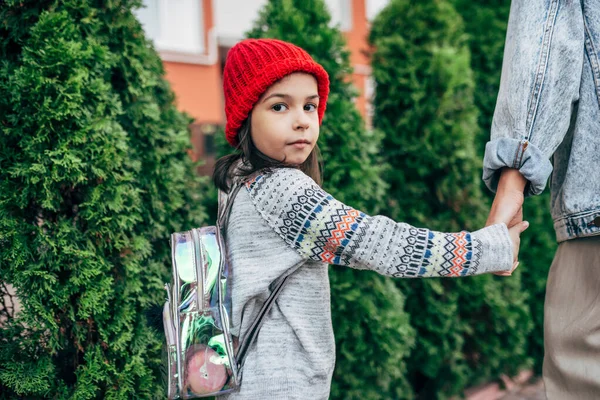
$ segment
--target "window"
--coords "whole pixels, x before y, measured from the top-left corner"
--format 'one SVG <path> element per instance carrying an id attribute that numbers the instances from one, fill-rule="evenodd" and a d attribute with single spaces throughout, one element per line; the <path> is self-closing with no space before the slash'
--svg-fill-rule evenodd
<path id="1" fill-rule="evenodd" d="M 353 26 L 352 21 L 352 0 L 325 0 L 332 17 L 332 21 L 331 21 L 333 25 L 339 25 L 342 31 L 351 31 Z"/>
<path id="2" fill-rule="evenodd" d="M 205 52 L 205 46 L 202 0 L 143 0 L 143 6 L 134 12 L 142 24 L 146 33 L 153 41 L 158 51 L 165 51 L 189 54 L 200 54 Z"/>
<path id="3" fill-rule="evenodd" d="M 191 135 L 191 141 L 193 150 L 189 153 L 193 162 L 203 161 L 202 165 L 198 167 L 197 172 L 201 175 L 212 175 L 216 158 L 215 134 L 218 132 L 218 126 L 211 124 L 206 124 L 194 123 L 190 125 Z"/>

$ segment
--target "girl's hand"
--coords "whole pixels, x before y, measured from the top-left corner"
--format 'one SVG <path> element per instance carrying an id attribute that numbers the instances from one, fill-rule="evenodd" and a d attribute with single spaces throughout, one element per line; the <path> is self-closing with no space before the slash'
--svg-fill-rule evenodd
<path id="1" fill-rule="evenodd" d="M 511 239 L 513 246 L 513 255 L 514 253 L 513 266 L 511 271 L 503 272 L 496 272 L 493 274 L 500 276 L 510 276 L 519 265 L 518 258 L 520 243 L 520 234 L 526 230 L 529 226 L 529 223 L 526 221 L 522 221 L 509 228 L 509 235 Z"/>

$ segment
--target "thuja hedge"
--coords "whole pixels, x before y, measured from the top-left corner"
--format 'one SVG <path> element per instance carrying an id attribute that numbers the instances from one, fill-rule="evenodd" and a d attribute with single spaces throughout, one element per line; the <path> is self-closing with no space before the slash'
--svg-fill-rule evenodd
<path id="1" fill-rule="evenodd" d="M 0 3 L 0 173 L 0 278 L 15 287 L 23 311 L 16 314 L 3 309 L 0 334 L 0 398 L 117 399 L 164 397 L 159 380 L 161 336 L 147 325 L 144 309 L 166 297 L 162 285 L 169 273 L 170 257 L 168 237 L 171 232 L 202 223 L 205 216 L 198 197 L 201 192 L 185 151 L 189 147 L 188 118 L 175 109 L 171 90 L 164 79 L 162 63 L 131 11 L 140 2 L 124 0 L 103 2 L 72 0 L 7 0 Z"/>

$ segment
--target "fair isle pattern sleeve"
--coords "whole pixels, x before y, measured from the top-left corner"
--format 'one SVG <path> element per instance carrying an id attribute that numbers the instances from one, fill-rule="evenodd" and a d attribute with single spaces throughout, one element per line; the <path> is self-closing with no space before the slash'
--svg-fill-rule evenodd
<path id="1" fill-rule="evenodd" d="M 315 182 L 297 169 L 281 168 L 255 177 L 246 183 L 246 188 L 257 210 L 270 226 L 290 246 L 306 259 L 356 268 L 374 270 L 386 276 L 399 277 L 458 277 L 496 271 L 509 271 L 512 266 L 512 245 L 505 225 L 496 225 L 474 232 L 443 233 L 414 227 L 404 223 L 397 223 L 384 216 L 370 216 L 338 201 L 319 187 Z"/>

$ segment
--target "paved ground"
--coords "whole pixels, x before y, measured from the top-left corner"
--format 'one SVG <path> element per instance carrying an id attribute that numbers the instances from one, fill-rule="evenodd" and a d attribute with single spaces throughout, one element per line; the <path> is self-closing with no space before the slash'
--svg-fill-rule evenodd
<path id="1" fill-rule="evenodd" d="M 506 394 L 498 400 L 546 400 L 543 383 L 541 378 L 533 383 L 522 387 L 514 392 L 510 392 Z"/>
<path id="2" fill-rule="evenodd" d="M 518 376 L 511 379 L 502 376 L 503 385 L 499 382 L 493 382 L 469 389 L 465 393 L 466 400 L 546 400 L 543 382 L 540 377 L 534 377 L 532 371 L 524 371 Z"/>

